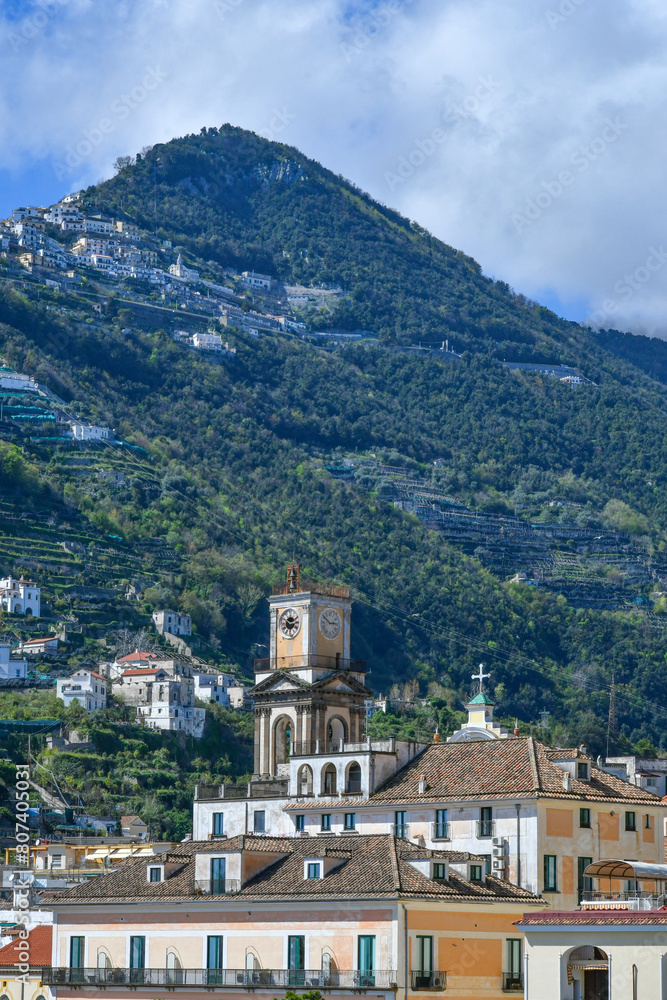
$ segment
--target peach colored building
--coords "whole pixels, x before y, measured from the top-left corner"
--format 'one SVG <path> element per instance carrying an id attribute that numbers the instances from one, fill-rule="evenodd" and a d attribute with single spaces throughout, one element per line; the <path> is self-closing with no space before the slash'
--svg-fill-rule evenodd
<path id="1" fill-rule="evenodd" d="M 43 976 L 60 1000 L 86 1000 L 104 993 L 105 1000 L 121 1000 L 137 993 L 153 1000 L 168 990 L 190 1000 L 209 990 L 229 999 L 251 991 L 267 1000 L 284 995 L 287 989 L 320 989 L 328 996 L 418 999 L 423 993 L 443 993 L 451 997 L 498 998 L 521 987 L 522 942 L 514 924 L 526 910 L 544 908 L 543 899 L 486 873 L 480 859 L 465 853 L 430 850 L 389 835 L 367 836 L 352 833 L 347 837 L 282 838 L 246 836 L 183 844 L 159 858 L 137 861 L 48 899 L 55 912 L 52 966 Z"/>

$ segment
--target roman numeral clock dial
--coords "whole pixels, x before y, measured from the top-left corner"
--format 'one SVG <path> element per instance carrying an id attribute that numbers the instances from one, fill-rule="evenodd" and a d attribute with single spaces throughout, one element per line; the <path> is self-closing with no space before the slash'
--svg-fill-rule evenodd
<path id="1" fill-rule="evenodd" d="M 319 619 L 319 629 L 324 638 L 331 640 L 335 639 L 339 634 L 341 630 L 342 624 L 341 618 L 339 612 L 334 608 L 325 608 L 320 612 Z"/>
<path id="2" fill-rule="evenodd" d="M 282 635 L 287 638 L 294 638 L 299 632 L 301 626 L 301 622 L 299 614 L 295 608 L 288 608 L 283 611 L 279 619 L 279 628 Z"/>

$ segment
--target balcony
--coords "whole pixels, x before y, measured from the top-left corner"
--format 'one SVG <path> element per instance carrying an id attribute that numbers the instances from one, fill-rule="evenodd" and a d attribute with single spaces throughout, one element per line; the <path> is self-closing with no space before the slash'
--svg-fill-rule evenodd
<path id="1" fill-rule="evenodd" d="M 583 910 L 603 910 L 647 911 L 659 909 L 667 905 L 667 894 L 657 895 L 650 891 L 632 890 L 628 891 L 590 891 L 582 893 L 580 905 Z"/>
<path id="2" fill-rule="evenodd" d="M 396 987 L 397 975 L 395 971 L 379 970 L 370 972 L 349 970 L 278 970 L 262 969 L 246 970 L 180 969 L 78 968 L 43 968 L 41 980 L 44 985 L 85 987 L 126 986 L 134 989 L 138 987 L 216 987 L 251 989 L 265 987 L 269 989 L 299 987 L 318 989 L 345 989 L 364 990 L 391 989 Z"/>
<path id="3" fill-rule="evenodd" d="M 194 887 L 195 894 L 200 895 L 220 895 L 238 893 L 241 888 L 241 881 L 236 879 L 216 878 L 205 880 L 195 880 Z"/>
<path id="4" fill-rule="evenodd" d="M 431 822 L 431 840 L 451 840 L 450 828 L 450 824 L 446 822 Z"/>
<path id="5" fill-rule="evenodd" d="M 524 988 L 524 981 L 522 973 L 509 972 L 511 973 L 503 973 L 503 977 L 502 992 L 523 992 Z"/>
<path id="6" fill-rule="evenodd" d="M 321 740 L 293 742 L 290 747 L 290 757 L 341 754 L 357 754 L 371 751 L 378 752 L 393 753 L 395 749 L 395 742 L 393 738 L 388 739 L 362 742 L 348 742 L 341 740 Z"/>
<path id="7" fill-rule="evenodd" d="M 417 971 L 413 970 L 411 974 L 411 982 L 413 991 L 429 991 L 427 990 L 444 991 L 447 987 L 447 976 L 446 972 L 438 971 Z"/>
<path id="8" fill-rule="evenodd" d="M 483 839 L 495 837 L 495 820 L 478 820 L 476 823 L 476 834 L 478 839 Z"/>
<path id="9" fill-rule="evenodd" d="M 261 673 L 273 670 L 286 670 L 316 668 L 327 670 L 344 670 L 359 673 L 366 673 L 366 661 L 362 660 L 344 658 L 339 656 L 328 656 L 317 654 L 303 654 L 290 656 L 271 657 L 255 659 L 254 664 L 255 673 Z"/>

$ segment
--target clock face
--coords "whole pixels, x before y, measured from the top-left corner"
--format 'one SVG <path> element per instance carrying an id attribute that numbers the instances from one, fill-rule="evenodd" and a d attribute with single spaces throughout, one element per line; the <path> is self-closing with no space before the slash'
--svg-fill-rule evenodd
<path id="1" fill-rule="evenodd" d="M 301 626 L 301 622 L 299 614 L 294 608 L 288 608 L 281 613 L 279 620 L 279 627 L 281 634 L 287 638 L 294 638 L 298 633 Z"/>
<path id="2" fill-rule="evenodd" d="M 342 625 L 340 614 L 335 608 L 324 608 L 319 615 L 319 627 L 320 631 L 325 638 L 330 640 L 334 639 L 339 635 Z"/>

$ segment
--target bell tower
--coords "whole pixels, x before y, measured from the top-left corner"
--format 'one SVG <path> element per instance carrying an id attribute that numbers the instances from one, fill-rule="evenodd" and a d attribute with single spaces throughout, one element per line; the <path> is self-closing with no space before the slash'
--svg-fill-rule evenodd
<path id="1" fill-rule="evenodd" d="M 350 659 L 351 608 L 350 588 L 303 582 L 298 565 L 288 567 L 285 585 L 275 588 L 270 599 L 270 630 L 269 657 L 255 661 L 255 686 L 252 693 L 255 701 L 255 779 L 280 778 L 287 774 L 289 757 L 295 754 L 323 753 L 334 744 L 354 743 L 363 739 L 364 701 L 372 693 L 365 685 L 366 662 Z"/>

